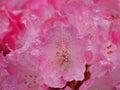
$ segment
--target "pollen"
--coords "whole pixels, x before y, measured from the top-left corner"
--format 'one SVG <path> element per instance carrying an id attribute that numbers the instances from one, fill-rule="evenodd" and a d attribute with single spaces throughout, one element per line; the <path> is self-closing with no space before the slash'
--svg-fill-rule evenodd
<path id="1" fill-rule="evenodd" d="M 68 62 L 70 58 L 70 54 L 69 50 L 70 46 L 69 43 L 70 45 L 69 41 L 70 40 L 66 38 L 62 38 L 62 41 L 60 38 L 60 40 L 56 42 L 56 50 L 57 48 L 56 52 L 56 56 L 59 64 L 62 65 L 67 62 Z"/>
<path id="2" fill-rule="evenodd" d="M 61 51 L 57 51 L 56 54 L 57 58 L 59 62 L 59 64 L 64 64 L 64 63 L 69 61 L 70 57 L 70 53 L 66 50 L 59 50 Z"/>
<path id="3" fill-rule="evenodd" d="M 112 50 L 113 45 L 111 44 L 107 46 L 106 49 L 106 53 L 110 55 L 113 53 L 113 48 Z"/>
<path id="4" fill-rule="evenodd" d="M 28 74 L 29 75 L 25 75 L 24 78 L 24 84 L 28 87 L 30 88 L 37 85 L 37 81 L 38 79 L 36 75 Z"/>
<path id="5" fill-rule="evenodd" d="M 107 54 L 112 54 L 114 52 L 112 51 L 108 51 Z"/>
<path id="6" fill-rule="evenodd" d="M 111 43 L 108 47 L 107 45 L 107 49 L 109 49 L 113 46 L 112 45 Z"/>

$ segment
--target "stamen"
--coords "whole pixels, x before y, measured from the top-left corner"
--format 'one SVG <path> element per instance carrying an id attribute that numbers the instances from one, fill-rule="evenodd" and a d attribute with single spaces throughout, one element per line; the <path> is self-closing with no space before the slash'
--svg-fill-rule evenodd
<path id="1" fill-rule="evenodd" d="M 32 75 L 29 75 L 30 78 L 32 78 Z"/>
<path id="2" fill-rule="evenodd" d="M 109 49 L 113 46 L 112 45 L 111 43 L 108 47 L 107 45 L 107 49 Z"/>
<path id="3" fill-rule="evenodd" d="M 67 62 L 69 61 L 70 55 L 67 50 L 63 50 L 62 48 L 61 52 L 57 51 L 56 54 L 56 56 L 59 58 L 57 59 L 61 61 L 59 61 L 62 65 L 62 63 Z M 59 53 L 59 54 L 58 55 L 58 53 Z"/>
<path id="4" fill-rule="evenodd" d="M 37 76 L 35 75 L 27 74 L 29 75 L 25 75 L 24 78 L 24 82 L 27 87 L 29 87 L 29 88 L 34 86 L 37 85 Z"/>
<path id="5" fill-rule="evenodd" d="M 56 54 L 58 56 L 61 54 L 57 51 Z"/>
<path id="6" fill-rule="evenodd" d="M 119 14 L 115 14 L 111 16 L 113 20 L 114 19 L 119 19 L 120 18 Z"/>
<path id="7" fill-rule="evenodd" d="M 108 51 L 107 54 L 112 54 L 114 52 L 112 51 Z"/>

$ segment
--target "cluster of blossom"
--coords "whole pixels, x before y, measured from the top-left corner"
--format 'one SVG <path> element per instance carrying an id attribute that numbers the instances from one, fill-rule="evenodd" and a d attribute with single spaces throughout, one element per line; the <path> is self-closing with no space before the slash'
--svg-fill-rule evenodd
<path id="1" fill-rule="evenodd" d="M 0 0 L 0 90 L 120 90 L 120 28 L 120 0 Z"/>

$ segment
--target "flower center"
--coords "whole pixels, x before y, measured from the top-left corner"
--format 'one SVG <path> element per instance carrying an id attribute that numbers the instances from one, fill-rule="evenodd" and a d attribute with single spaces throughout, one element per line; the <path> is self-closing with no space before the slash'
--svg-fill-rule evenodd
<path id="1" fill-rule="evenodd" d="M 58 51 L 57 50 L 56 55 L 60 61 L 65 61 L 65 62 L 69 61 L 70 54 L 69 54 L 67 50 L 61 50 L 63 51 Z"/>
<path id="2" fill-rule="evenodd" d="M 56 47 L 57 49 L 56 54 L 59 64 L 63 64 L 69 61 L 70 57 L 69 47 L 70 49 L 69 44 L 69 43 L 67 39 L 66 38 L 62 38 L 64 39 L 58 41 L 57 43 L 56 41 Z"/>
<path id="3" fill-rule="evenodd" d="M 25 86 L 26 84 L 28 88 L 33 87 L 37 85 L 37 77 L 38 76 L 29 74 L 24 76 L 24 80 Z"/>

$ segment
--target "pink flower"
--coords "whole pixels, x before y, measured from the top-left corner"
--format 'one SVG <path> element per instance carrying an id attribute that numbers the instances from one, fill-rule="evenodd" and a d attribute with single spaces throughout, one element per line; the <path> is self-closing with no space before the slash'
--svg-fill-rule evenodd
<path id="1" fill-rule="evenodd" d="M 0 69 L 2 72 L 0 76 L 1 78 L 1 75 L 4 75 L 5 79 L 4 77 L 2 81 L 0 81 L 0 84 L 2 85 L 0 85 L 2 89 L 0 90 L 22 90 L 20 89 L 25 90 L 39 90 L 40 83 L 39 79 L 40 75 L 38 73 L 38 66 L 39 64 L 37 60 L 38 60 L 37 58 L 39 57 L 35 56 L 33 51 L 28 51 L 24 52 L 20 50 L 16 51 L 11 53 L 12 54 L 7 55 L 6 60 L 4 63 L 5 63 L 6 67 L 2 69 Z"/>
<path id="2" fill-rule="evenodd" d="M 119 74 L 118 74 L 120 70 L 120 64 L 118 65 L 112 65 L 114 64 L 106 61 L 102 61 L 100 62 L 95 64 L 90 67 L 91 76 L 90 79 L 84 82 L 79 89 L 80 90 L 119 90 L 120 88 L 119 89 L 120 81 Z"/>
<path id="3" fill-rule="evenodd" d="M 118 65 L 114 67 L 111 71 L 106 73 L 102 76 L 100 77 L 95 76 L 97 77 L 93 77 L 95 78 L 92 80 L 93 84 L 92 82 L 89 88 L 89 90 L 94 90 L 92 89 L 96 90 L 100 89 L 101 90 L 119 90 L 120 88 L 119 89 L 120 81 L 119 73 L 120 69 L 120 65 Z"/>
<path id="4" fill-rule="evenodd" d="M 78 80 L 82 80 L 84 78 L 84 74 L 83 74 L 85 70 L 85 60 L 83 60 L 81 55 L 83 47 L 82 40 L 79 39 L 78 35 L 78 31 L 71 25 L 64 25 L 61 23 L 59 23 L 55 22 L 57 23 L 53 25 L 55 26 L 51 26 L 46 32 L 42 34 L 41 39 L 41 57 L 40 59 L 41 63 L 40 68 L 42 76 L 45 82 L 48 86 L 55 87 L 61 87 L 65 86 L 65 85 L 67 81 Z"/>
<path id="5" fill-rule="evenodd" d="M 120 90 L 120 79 L 119 75 L 120 69 L 120 7 L 120 0 L 10 0 L 0 0 L 0 90 L 79 90 Z"/>

